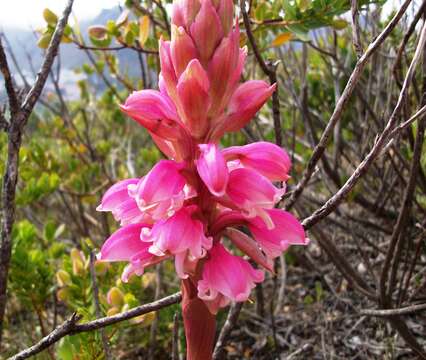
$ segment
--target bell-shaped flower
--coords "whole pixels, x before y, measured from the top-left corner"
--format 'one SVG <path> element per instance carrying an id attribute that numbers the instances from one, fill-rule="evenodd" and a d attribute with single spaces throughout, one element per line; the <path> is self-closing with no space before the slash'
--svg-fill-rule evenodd
<path id="1" fill-rule="evenodd" d="M 200 63 L 197 59 L 191 60 L 186 69 L 182 74 L 179 79 L 177 87 L 177 91 L 179 98 L 180 106 L 184 112 L 183 116 L 185 120 L 184 121 L 192 137 L 197 138 L 203 138 L 208 129 L 207 112 L 210 105 L 209 91 L 209 80 L 207 74 Z"/>
<path id="2" fill-rule="evenodd" d="M 182 125 L 180 122 L 174 105 L 170 98 L 165 96 L 158 91 L 152 90 L 140 90 L 132 93 L 127 99 L 124 105 L 121 105 L 121 110 L 152 133 L 162 138 L 169 139 L 178 139 L 182 134 Z"/>
<path id="3" fill-rule="evenodd" d="M 285 150 L 275 144 L 268 142 L 256 142 L 243 146 L 235 146 L 224 149 L 223 154 L 227 161 L 239 160 L 241 166 L 245 168 L 252 169 L 258 172 L 272 181 L 285 181 L 289 178 L 288 174 L 291 167 L 291 161 Z"/>
<path id="4" fill-rule="evenodd" d="M 223 124 L 224 131 L 227 132 L 238 131 L 248 123 L 269 98 L 275 90 L 276 84 L 270 86 L 266 82 L 259 80 L 252 80 L 243 83 L 236 89 L 228 105 L 227 111 L 228 115 Z"/>
<path id="5" fill-rule="evenodd" d="M 249 220 L 248 227 L 253 236 L 267 256 L 271 258 L 277 257 L 291 245 L 308 245 L 308 240 L 305 236 L 304 228 L 298 220 L 291 214 L 285 211 L 278 209 L 271 209 L 266 210 L 274 226 L 272 229 L 268 229 L 263 220 L 258 217 Z"/>
<path id="6" fill-rule="evenodd" d="M 190 28 L 191 35 L 199 52 L 201 63 L 206 64 L 207 63 L 223 36 L 222 26 L 221 21 L 211 1 L 212 0 L 202 0 L 201 8 Z"/>
<path id="7" fill-rule="evenodd" d="M 148 227 L 142 229 L 141 239 L 152 244 L 149 249 L 151 253 L 157 256 L 165 256 L 172 253 L 175 257 L 175 265 L 177 274 L 182 278 L 186 278 L 188 273 L 186 265 L 205 256 L 207 250 L 211 249 L 212 243 L 212 238 L 206 236 L 204 232 L 204 226 L 202 222 L 194 218 L 194 213 L 198 208 L 195 206 L 189 206 L 181 209 L 168 219 L 158 221 L 153 225 L 152 229 Z"/>
<path id="8" fill-rule="evenodd" d="M 198 281 L 198 296 L 203 299 L 211 312 L 216 313 L 219 308 L 225 306 L 232 301 L 241 302 L 247 300 L 251 291 L 255 287 L 255 283 L 263 282 L 264 278 L 263 271 L 255 269 L 245 260 L 238 256 L 234 256 L 226 250 L 222 244 L 216 243 L 209 252 L 209 258 L 204 262 L 202 273 L 202 279 Z"/>
<path id="9" fill-rule="evenodd" d="M 111 235 L 102 246 L 98 260 L 111 262 L 120 261 L 128 261 L 130 263 L 124 271 L 122 277 L 123 281 L 127 281 L 130 275 L 134 273 L 138 275 L 142 275 L 144 268 L 163 260 L 165 257 L 158 257 L 149 252 L 150 243 L 141 241 L 141 232 L 143 228 L 148 228 L 150 225 L 140 223 L 138 224 L 132 224 L 124 226 Z"/>
<path id="10" fill-rule="evenodd" d="M 125 225 L 131 223 L 143 222 L 149 219 L 141 212 L 134 198 L 130 197 L 128 189 L 129 186 L 136 185 L 139 181 L 139 179 L 134 178 L 132 179 L 128 179 L 118 182 L 108 189 L 102 198 L 101 204 L 97 207 L 97 211 L 111 211 L 116 221 L 121 221 L 121 225 Z"/>
<path id="11" fill-rule="evenodd" d="M 212 194 L 219 197 L 224 195 L 226 190 L 229 176 L 226 163 L 221 151 L 216 144 L 199 144 L 200 156 L 196 161 L 197 171 L 204 183 Z"/>
<path id="12" fill-rule="evenodd" d="M 286 189 L 278 189 L 266 178 L 260 174 L 252 170 L 243 168 L 239 168 L 230 172 L 226 194 L 235 206 L 243 210 L 247 217 L 251 218 L 258 216 L 262 218 L 270 229 L 273 225 L 269 216 L 265 209 L 272 209 L 276 203 L 280 200 Z"/>
<path id="13" fill-rule="evenodd" d="M 138 206 L 141 211 L 148 215 L 154 220 L 161 219 L 172 215 L 177 210 L 181 208 L 186 197 L 185 188 L 186 183 L 184 178 L 179 171 L 182 170 L 184 165 L 170 160 L 161 160 L 153 167 L 149 173 L 140 180 L 137 184 L 133 184 L 129 186 L 129 195 L 135 199 Z"/>

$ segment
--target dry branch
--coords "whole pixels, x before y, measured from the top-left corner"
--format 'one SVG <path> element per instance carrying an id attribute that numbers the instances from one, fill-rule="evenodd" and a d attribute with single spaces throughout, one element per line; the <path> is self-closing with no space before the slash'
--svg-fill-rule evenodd
<path id="1" fill-rule="evenodd" d="M 347 104 L 355 88 L 361 77 L 363 71 L 369 60 L 373 54 L 390 34 L 397 24 L 405 12 L 412 0 L 406 0 L 392 19 L 385 28 L 373 42 L 369 45 L 367 49 L 357 62 L 353 71 L 338 101 L 331 117 L 321 137 L 319 142 L 315 148 L 300 182 L 298 183 L 286 205 L 286 209 L 290 209 L 294 204 L 302 193 L 314 172 L 316 165 L 323 155 L 324 153 L 335 126 L 340 119 Z"/>
<path id="2" fill-rule="evenodd" d="M 29 357 L 39 353 L 54 344 L 62 338 L 69 335 L 96 330 L 151 312 L 156 311 L 168 306 L 179 303 L 181 300 L 181 293 L 179 292 L 163 298 L 154 302 L 140 306 L 113 316 L 105 317 L 81 324 L 77 324 L 81 317 L 75 314 L 52 332 L 34 345 L 9 358 L 9 360 L 19 360 L 29 358 Z"/>

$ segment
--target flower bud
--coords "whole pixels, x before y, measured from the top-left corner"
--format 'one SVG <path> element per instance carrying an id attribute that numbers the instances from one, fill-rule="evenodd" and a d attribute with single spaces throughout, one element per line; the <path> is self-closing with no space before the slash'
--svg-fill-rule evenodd
<path id="1" fill-rule="evenodd" d="M 94 265 L 95 271 L 96 274 L 101 276 L 106 274 L 106 271 L 107 273 L 109 267 L 108 263 L 101 261 L 96 261 Z"/>
<path id="2" fill-rule="evenodd" d="M 116 287 L 112 287 L 108 292 L 107 297 L 108 304 L 109 304 L 116 307 L 121 307 L 123 304 L 124 300 L 124 296 L 120 289 Z"/>
<path id="3" fill-rule="evenodd" d="M 131 323 L 136 324 L 137 324 L 142 327 L 146 327 L 148 326 L 155 320 L 156 316 L 156 312 L 154 310 L 153 312 L 149 312 L 149 313 L 138 316 L 130 320 Z"/>
<path id="4" fill-rule="evenodd" d="M 69 285 L 72 283 L 70 274 L 66 271 L 61 269 L 62 270 L 57 271 L 56 275 L 56 279 L 59 286 L 62 287 Z"/>
<path id="5" fill-rule="evenodd" d="M 63 288 L 59 290 L 58 289 L 56 296 L 57 294 L 57 298 L 59 301 L 66 302 L 69 298 L 70 294 L 70 290 L 67 288 Z"/>
<path id="6" fill-rule="evenodd" d="M 108 309 L 107 314 L 107 316 L 112 316 L 117 314 L 120 313 L 120 309 L 116 307 L 111 307 L 113 308 Z"/>
<path id="7" fill-rule="evenodd" d="M 73 270 L 73 274 L 76 275 L 80 275 L 84 274 L 85 270 L 85 260 L 84 253 L 76 248 L 73 248 L 70 253 L 72 264 Z"/>

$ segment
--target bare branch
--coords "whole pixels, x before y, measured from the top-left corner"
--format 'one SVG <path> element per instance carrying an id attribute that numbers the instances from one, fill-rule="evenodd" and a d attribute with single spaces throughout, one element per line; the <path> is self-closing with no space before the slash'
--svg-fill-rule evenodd
<path id="1" fill-rule="evenodd" d="M 224 358 L 224 348 L 229 336 L 237 321 L 240 312 L 244 304 L 242 301 L 237 303 L 233 303 L 230 308 L 228 314 L 227 318 L 224 325 L 221 330 L 213 353 L 213 360 L 219 360 Z"/>
<path id="2" fill-rule="evenodd" d="M 393 129 L 405 101 L 406 96 L 408 92 L 408 88 L 413 78 L 416 66 L 419 60 L 426 41 L 426 22 L 422 30 L 417 48 L 412 61 L 406 75 L 403 86 L 399 95 L 398 101 L 391 115 L 385 128 L 376 141 L 369 153 L 359 165 L 346 182 L 333 197 L 328 200 L 321 208 L 315 211 L 312 215 L 305 219 L 302 224 L 307 228 L 311 227 L 336 209 L 339 205 L 353 188 L 361 177 L 367 172 L 370 166 L 380 153 Z"/>
<path id="3" fill-rule="evenodd" d="M 358 19 L 358 7 L 357 0 L 351 0 L 351 17 L 352 35 L 352 39 L 354 48 L 357 55 L 358 59 L 362 57 L 363 51 L 360 38 L 360 31 Z"/>
<path id="4" fill-rule="evenodd" d="M 322 135 L 319 142 L 315 148 L 306 168 L 305 172 L 301 180 L 296 187 L 286 206 L 286 209 L 290 209 L 298 199 L 311 177 L 315 169 L 317 163 L 324 153 L 330 137 L 332 134 L 335 126 L 342 116 L 344 109 L 350 98 L 357 84 L 368 61 L 373 54 L 380 46 L 389 35 L 402 17 L 411 1 L 412 0 L 406 0 L 392 19 L 385 28 L 374 41 L 370 44 L 365 52 L 357 62 L 344 90 Z"/>
<path id="5" fill-rule="evenodd" d="M 14 87 L 12 78 L 6 55 L 3 47 L 2 40 L 3 35 L 0 33 L 0 70 L 4 78 L 5 82 L 5 86 L 8 97 L 10 109 L 11 109 L 11 113 L 15 114 L 19 110 L 20 104 L 19 106 L 19 101 Z"/>
<path id="6" fill-rule="evenodd" d="M 96 256 L 94 252 L 95 251 L 91 251 L 90 256 L 90 270 L 92 285 L 93 299 L 94 299 L 96 315 L 98 318 L 101 317 L 101 310 L 99 298 L 99 289 L 97 283 L 95 267 L 95 262 Z M 111 360 L 112 358 L 110 349 L 107 337 L 103 328 L 99 330 L 101 336 L 103 348 L 105 355 L 105 360 Z"/>
<path id="7" fill-rule="evenodd" d="M 396 309 L 366 309 L 360 310 L 360 314 L 369 316 L 386 317 L 397 315 L 409 315 L 426 310 L 426 303 L 422 304 L 418 304 Z"/>
<path id="8" fill-rule="evenodd" d="M 54 344 L 62 338 L 66 336 L 84 332 L 92 331 L 130 319 L 153 311 L 157 311 L 163 308 L 181 302 L 181 293 L 179 292 L 163 298 L 154 302 L 137 307 L 110 317 L 105 317 L 81 324 L 76 323 L 82 318 L 75 314 L 52 332 L 37 343 L 31 347 L 11 357 L 9 360 L 19 360 L 29 358 L 29 357 L 39 353 Z"/>
<path id="9" fill-rule="evenodd" d="M 179 360 L 179 317 L 178 313 L 175 313 L 174 317 L 173 326 L 173 330 L 172 349 L 172 360 Z"/>

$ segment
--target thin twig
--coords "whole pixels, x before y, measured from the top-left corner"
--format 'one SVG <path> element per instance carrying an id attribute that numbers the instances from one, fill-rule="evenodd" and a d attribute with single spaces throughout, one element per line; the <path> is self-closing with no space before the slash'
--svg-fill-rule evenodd
<path id="1" fill-rule="evenodd" d="M 99 299 L 99 289 L 97 283 L 96 275 L 95 266 L 94 267 L 96 256 L 93 250 L 90 254 L 90 272 L 91 276 L 92 284 L 93 297 L 95 305 L 95 309 L 97 318 L 101 318 L 101 309 Z M 103 328 L 99 330 L 101 336 L 103 348 L 105 354 L 105 358 L 108 360 L 112 359 L 111 353 L 107 337 Z"/>
<path id="2" fill-rule="evenodd" d="M 358 19 L 358 7 L 357 0 L 351 0 L 351 17 L 352 35 L 352 39 L 354 48 L 357 55 L 358 59 L 362 57 L 363 51 L 360 38 L 360 31 Z"/>
<path id="3" fill-rule="evenodd" d="M 357 183 L 360 178 L 367 172 L 370 166 L 380 153 L 394 127 L 404 103 L 408 92 L 408 88 L 411 83 L 414 73 L 426 40 L 426 25 L 424 25 L 421 33 L 419 42 L 414 56 L 406 75 L 403 86 L 399 95 L 398 101 L 391 115 L 385 128 L 376 141 L 369 153 L 359 165 L 346 182 L 336 193 L 333 197 L 328 200 L 321 208 L 317 210 L 310 216 L 303 221 L 304 228 L 310 228 L 337 208 Z"/>
<path id="4" fill-rule="evenodd" d="M 230 334 L 236 323 L 238 319 L 239 314 L 243 306 L 244 302 L 238 302 L 232 304 L 229 310 L 227 318 L 222 328 L 215 346 L 213 354 L 213 360 L 219 360 L 224 358 L 224 348 Z"/>
<path id="5" fill-rule="evenodd" d="M 172 360 L 179 360 L 179 314 L 175 313 L 173 321 L 173 330 L 172 349 Z"/>
<path id="6" fill-rule="evenodd" d="M 0 70 L 2 74 L 4 79 L 4 83 L 8 98 L 10 109 L 12 114 L 16 114 L 20 107 L 19 101 L 14 86 L 12 76 L 10 72 L 10 68 L 7 59 L 6 54 L 3 47 L 2 40 L 3 34 L 0 34 Z"/>
<path id="7" fill-rule="evenodd" d="M 361 57 L 357 62 L 343 92 L 338 101 L 331 117 L 321 137 L 319 142 L 315 148 L 306 168 L 305 173 L 292 194 L 286 205 L 286 209 L 290 209 L 294 204 L 302 193 L 314 172 L 317 163 L 323 155 L 327 146 L 330 137 L 336 124 L 340 119 L 347 104 L 357 84 L 368 61 L 371 57 L 393 30 L 405 12 L 412 0 L 406 0 L 392 19 L 385 28 L 369 46 Z"/>
<path id="8" fill-rule="evenodd" d="M 426 310 L 426 303 L 422 304 L 411 305 L 406 307 L 394 309 L 364 309 L 360 310 L 360 314 L 364 315 L 380 317 L 387 317 L 397 315 L 409 315 Z"/>

